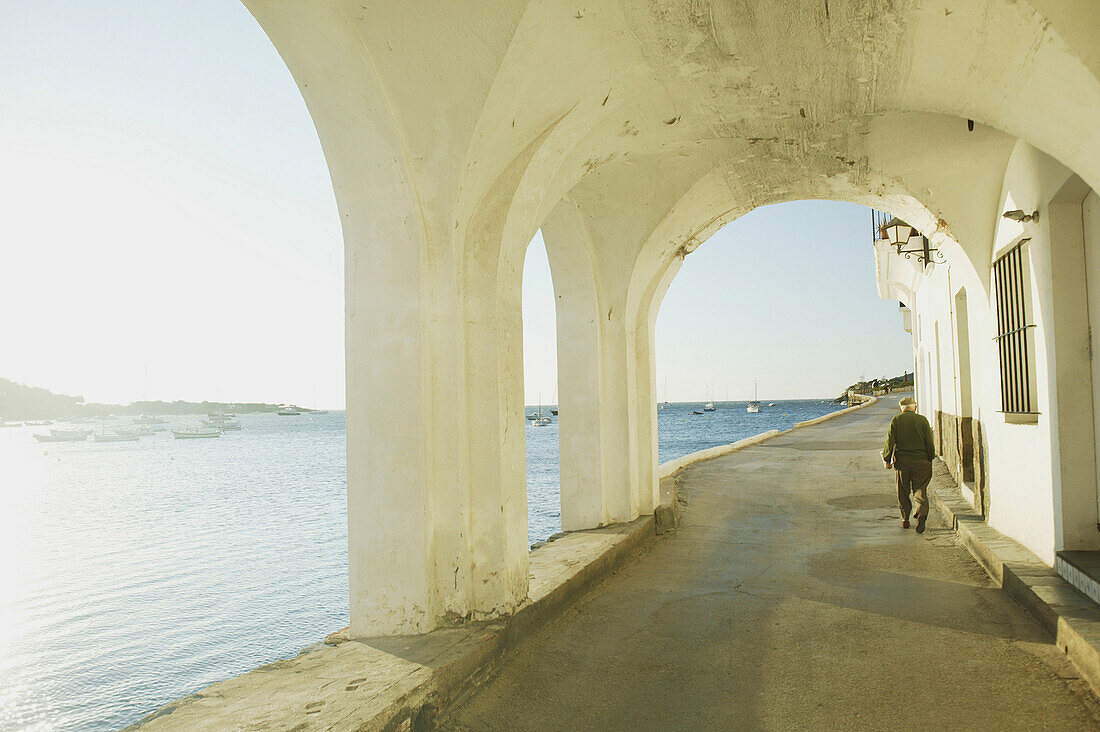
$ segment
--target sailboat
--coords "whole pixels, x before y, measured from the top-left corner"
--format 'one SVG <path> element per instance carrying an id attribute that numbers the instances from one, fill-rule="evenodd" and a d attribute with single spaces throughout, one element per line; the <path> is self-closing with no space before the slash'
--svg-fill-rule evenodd
<path id="1" fill-rule="evenodd" d="M 552 423 L 551 417 L 543 415 L 541 407 L 541 393 L 539 396 L 539 403 L 538 410 L 536 414 L 536 418 L 532 421 L 533 426 L 546 426 Z"/>
<path id="2" fill-rule="evenodd" d="M 704 412 L 712 412 L 717 410 L 714 404 L 710 399 L 710 390 L 708 385 L 708 400 L 704 406 L 703 409 Z"/>
<path id="3" fill-rule="evenodd" d="M 660 409 L 664 409 L 670 406 L 667 397 L 667 375 L 664 380 L 664 398 L 663 402 L 659 406 Z"/>
<path id="4" fill-rule="evenodd" d="M 758 391 L 757 384 L 754 380 L 754 398 L 747 406 L 746 411 L 749 413 L 756 413 L 760 412 L 760 405 L 758 399 Z"/>

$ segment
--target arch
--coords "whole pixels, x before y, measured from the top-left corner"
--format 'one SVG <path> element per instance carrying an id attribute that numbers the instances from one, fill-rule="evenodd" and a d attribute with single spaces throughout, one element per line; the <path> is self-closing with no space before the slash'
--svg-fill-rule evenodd
<path id="1" fill-rule="evenodd" d="M 445 614 L 487 616 L 512 611 L 527 593 L 521 497 L 523 437 L 510 427 L 523 408 L 518 314 L 523 247 L 566 196 L 583 218 L 600 313 L 610 310 L 598 368 L 619 368 L 626 391 L 606 415 L 628 429 L 627 516 L 653 502 L 646 445 L 651 439 L 652 321 L 678 261 L 723 224 L 762 204 L 817 196 L 868 204 L 904 217 L 946 252 L 973 304 L 985 299 L 1002 181 L 1018 137 L 1061 163 L 1094 189 L 1100 186 L 1100 92 L 1096 56 L 1071 18 L 1096 26 L 1087 2 L 976 0 L 947 13 L 927 3 L 836 2 L 828 14 L 820 4 L 769 0 L 748 5 L 682 0 L 660 3 L 621 0 L 578 11 L 549 1 L 417 2 L 400 8 L 338 0 L 307 8 L 265 0 L 244 0 L 289 65 L 316 123 L 344 222 L 348 267 L 349 476 L 354 635 L 433 628 Z M 458 399 L 464 415 L 459 429 L 445 419 Z"/>

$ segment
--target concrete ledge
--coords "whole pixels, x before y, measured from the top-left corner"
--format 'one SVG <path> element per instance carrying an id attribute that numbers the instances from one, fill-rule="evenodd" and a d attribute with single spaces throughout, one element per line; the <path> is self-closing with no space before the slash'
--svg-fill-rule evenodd
<path id="1" fill-rule="evenodd" d="M 128 729 L 155 730 L 246 730 L 269 729 L 320 730 L 384 730 L 429 728 L 441 707 L 478 685 L 507 652 L 556 617 L 655 538 L 655 517 L 647 516 L 627 524 L 565 534 L 531 551 L 529 600 L 511 617 L 491 623 L 473 623 L 422 635 L 349 640 L 340 633 L 304 650 L 294 659 L 282 660 L 210 686 L 198 693 L 165 706 Z"/>
<path id="2" fill-rule="evenodd" d="M 857 405 L 848 407 L 822 416 L 817 418 L 801 422 L 795 424 L 792 429 L 797 429 L 808 426 L 815 425 L 858 410 L 874 404 L 879 400 L 875 397 L 870 397 Z"/>
<path id="3" fill-rule="evenodd" d="M 756 435 L 733 443 L 700 450 L 663 463 L 659 467 L 659 477 L 663 480 L 672 476 L 681 470 L 701 461 L 721 457 L 773 438 L 807 426 L 815 425 L 874 404 L 878 399 L 869 398 L 858 405 L 833 412 L 817 418 L 797 423 L 792 428 L 783 431 L 771 430 Z"/>
<path id="4" fill-rule="evenodd" d="M 729 444 L 714 447 L 694 452 L 684 456 L 662 463 L 659 467 L 659 476 L 663 479 L 671 476 L 677 472 L 691 465 L 701 461 L 723 456 L 770 439 L 780 434 L 779 430 L 772 430 Z"/>
<path id="5" fill-rule="evenodd" d="M 951 524 L 961 542 L 996 583 L 1019 603 L 1048 630 L 1096 694 L 1100 696 L 1100 607 L 1079 592 L 1029 550 L 987 525 L 966 501 L 941 462 L 937 461 L 932 486 L 932 499 Z"/>

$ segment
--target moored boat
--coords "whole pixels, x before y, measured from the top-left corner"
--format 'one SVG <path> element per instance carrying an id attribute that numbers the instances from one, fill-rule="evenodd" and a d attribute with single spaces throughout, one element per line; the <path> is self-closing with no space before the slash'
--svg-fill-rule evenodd
<path id="1" fill-rule="evenodd" d="M 760 405 L 758 399 L 757 389 L 757 385 L 754 380 L 754 398 L 748 405 L 746 409 L 747 413 L 760 413 Z"/>
<path id="2" fill-rule="evenodd" d="M 202 420 L 202 424 L 207 427 L 216 428 L 223 430 L 241 430 L 241 422 L 234 420 L 227 420 L 223 421 L 215 420 Z"/>
<path id="3" fill-rule="evenodd" d="M 220 437 L 222 433 L 220 429 L 206 428 L 186 428 L 182 429 L 173 429 L 171 431 L 175 439 L 191 439 L 214 438 Z"/>
<path id="4" fill-rule="evenodd" d="M 33 435 L 34 439 L 40 442 L 70 442 L 85 441 L 87 438 L 87 433 L 67 434 L 39 434 L 37 433 Z"/>
<path id="5" fill-rule="evenodd" d="M 131 433 L 96 433 L 91 436 L 94 442 L 128 442 L 140 440 L 140 435 Z"/>
<path id="6" fill-rule="evenodd" d="M 51 436 L 62 436 L 73 437 L 81 439 L 86 439 L 91 434 L 92 430 L 88 429 L 51 429 L 50 432 Z"/>
<path id="7" fill-rule="evenodd" d="M 301 414 L 301 411 L 296 407 L 288 405 L 288 406 L 282 408 L 277 411 L 277 414 L 281 416 L 296 416 Z"/>

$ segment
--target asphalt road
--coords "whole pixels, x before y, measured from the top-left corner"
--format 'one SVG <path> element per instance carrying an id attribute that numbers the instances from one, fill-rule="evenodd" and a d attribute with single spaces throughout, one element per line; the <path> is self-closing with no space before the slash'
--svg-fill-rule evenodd
<path id="1" fill-rule="evenodd" d="M 511 655 L 484 685 L 440 720 L 441 728 L 456 730 L 529 730 L 954 729 L 1100 729 L 1100 706 L 1049 636 L 1017 605 L 993 585 L 935 512 L 924 535 L 900 528 L 891 474 L 883 469 L 877 453 L 894 406 L 891 400 L 685 470 L 677 486 L 685 506 L 681 525 Z"/>

